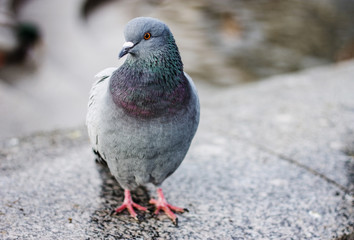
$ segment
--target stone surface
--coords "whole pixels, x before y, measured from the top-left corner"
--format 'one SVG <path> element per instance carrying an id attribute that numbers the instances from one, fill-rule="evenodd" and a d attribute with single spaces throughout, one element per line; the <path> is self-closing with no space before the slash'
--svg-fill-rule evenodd
<path id="1" fill-rule="evenodd" d="M 117 216 L 111 212 L 123 201 L 123 192 L 105 168 L 95 163 L 90 148 L 84 128 L 34 134 L 26 137 L 10 138 L 0 142 L 0 238 L 9 239 L 180 239 L 331 239 L 350 235 L 353 231 L 353 177 L 354 102 L 353 87 L 354 61 L 341 65 L 309 70 L 298 74 L 282 76 L 237 88 L 217 89 L 198 83 L 202 106 L 201 124 L 189 153 L 179 169 L 162 184 L 167 198 L 172 204 L 188 208 L 190 212 L 179 215 L 179 228 L 175 227 L 162 213 L 157 219 L 147 214 L 141 224 L 132 220 L 126 212 Z M 140 205 L 148 206 L 148 197 L 155 196 L 154 189 L 149 186 L 135 190 L 133 197 Z"/>

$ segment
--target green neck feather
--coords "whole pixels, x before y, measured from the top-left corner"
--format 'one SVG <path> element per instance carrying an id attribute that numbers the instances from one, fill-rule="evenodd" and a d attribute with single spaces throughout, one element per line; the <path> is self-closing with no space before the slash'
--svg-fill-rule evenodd
<path id="1" fill-rule="evenodd" d="M 162 114 L 172 115 L 179 111 L 185 107 L 190 97 L 189 83 L 184 74 L 183 69 L 183 65 L 176 45 L 173 39 L 163 48 L 146 55 L 137 57 L 129 55 L 125 62 L 112 76 L 110 82 L 110 91 L 116 105 L 123 108 L 129 114 L 138 117 L 147 118 L 156 117 Z"/>

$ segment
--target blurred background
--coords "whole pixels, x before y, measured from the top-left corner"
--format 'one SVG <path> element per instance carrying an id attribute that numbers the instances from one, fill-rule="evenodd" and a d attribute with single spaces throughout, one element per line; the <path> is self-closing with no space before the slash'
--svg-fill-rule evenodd
<path id="1" fill-rule="evenodd" d="M 298 71 L 307 68 L 343 61 L 354 58 L 354 0 L 230 0 L 184 0 L 180 1 L 164 0 L 64 0 L 56 1 L 34 0 L 0 0 L 0 138 L 24 135 L 32 132 L 80 126 L 84 123 L 89 92 L 95 74 L 104 68 L 118 66 L 123 63 L 124 59 L 118 60 L 118 54 L 124 42 L 123 31 L 125 24 L 131 19 L 138 16 L 149 16 L 158 18 L 168 24 L 174 35 L 180 50 L 186 70 L 195 80 L 202 98 L 212 93 L 214 89 L 245 84 L 279 74 Z"/>

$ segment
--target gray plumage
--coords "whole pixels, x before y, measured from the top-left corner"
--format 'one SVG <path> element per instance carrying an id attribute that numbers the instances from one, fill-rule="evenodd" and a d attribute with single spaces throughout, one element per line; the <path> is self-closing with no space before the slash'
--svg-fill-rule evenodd
<path id="1" fill-rule="evenodd" d="M 97 74 L 98 81 L 94 83 L 91 91 L 86 122 L 91 143 L 94 150 L 106 161 L 111 172 L 123 188 L 131 190 L 140 185 L 151 183 L 159 185 L 176 170 L 185 157 L 198 126 L 199 120 L 199 102 L 196 89 L 191 78 L 184 72 L 179 53 L 171 32 L 165 24 L 158 20 L 150 18 L 136 18 L 129 22 L 125 29 L 125 40 L 135 45 L 126 47 L 121 55 L 128 54 L 126 61 L 120 68 L 109 68 Z M 151 34 L 151 38 L 145 41 L 144 36 L 145 32 Z"/>

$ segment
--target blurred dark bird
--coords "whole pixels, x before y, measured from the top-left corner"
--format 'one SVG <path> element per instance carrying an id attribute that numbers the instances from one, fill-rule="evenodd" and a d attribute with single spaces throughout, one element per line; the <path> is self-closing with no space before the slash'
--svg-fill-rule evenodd
<path id="1" fill-rule="evenodd" d="M 29 23 L 19 23 L 15 28 L 16 37 L 18 42 L 18 46 L 13 51 L 9 52 L 6 58 L 6 63 L 11 64 L 16 63 L 20 63 L 26 60 L 26 58 L 30 55 L 32 50 L 37 43 L 39 42 L 40 38 L 40 32 L 36 25 Z"/>
<path id="2" fill-rule="evenodd" d="M 4 9 L 4 11 L 0 11 L 0 68 L 6 65 L 22 63 L 31 57 L 31 53 L 36 46 L 41 40 L 41 34 L 37 26 L 34 24 L 26 22 L 17 22 L 13 14 L 8 10 Z"/>
<path id="3" fill-rule="evenodd" d="M 108 167 L 119 183 L 125 190 L 125 202 L 115 210 L 119 212 L 127 208 L 131 216 L 137 219 L 137 215 L 133 208 L 144 211 L 148 209 L 133 202 L 129 192 L 138 186 L 150 183 L 158 186 L 175 171 L 183 160 L 189 148 L 198 126 L 199 120 L 199 102 L 197 93 L 192 80 L 183 70 L 183 64 L 174 38 L 167 25 L 157 19 L 142 17 L 131 20 L 126 26 L 124 33 L 126 41 L 118 58 L 128 55 L 123 65 L 117 69 L 113 68 L 105 69 L 96 76 L 100 79 L 92 86 L 86 122 L 90 139 L 93 149 L 101 159 L 107 162 Z M 161 188 L 157 188 L 158 200 L 151 199 L 150 203 L 156 206 L 155 215 L 162 209 L 177 225 L 177 217 L 172 211 L 183 213 L 184 209 L 170 205 L 165 199 Z"/>

